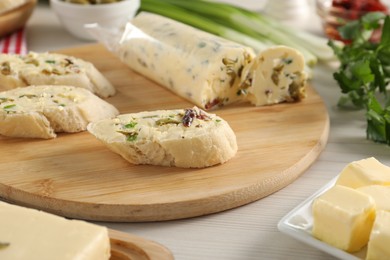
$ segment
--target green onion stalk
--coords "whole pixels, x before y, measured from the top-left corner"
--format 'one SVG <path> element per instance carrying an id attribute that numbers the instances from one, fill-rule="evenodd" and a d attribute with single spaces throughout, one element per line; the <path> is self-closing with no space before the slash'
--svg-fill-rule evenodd
<path id="1" fill-rule="evenodd" d="M 260 51 L 274 45 L 285 45 L 296 49 L 304 55 L 307 65 L 311 67 L 315 65 L 320 60 L 328 60 L 334 57 L 332 50 L 327 45 L 327 39 L 310 34 L 298 29 L 289 27 L 260 13 L 248 10 L 231 4 L 202 0 L 141 0 L 141 4 L 140 11 L 145 11 L 162 15 L 197 28 L 219 36 L 242 44 L 251 47 L 256 51 Z"/>

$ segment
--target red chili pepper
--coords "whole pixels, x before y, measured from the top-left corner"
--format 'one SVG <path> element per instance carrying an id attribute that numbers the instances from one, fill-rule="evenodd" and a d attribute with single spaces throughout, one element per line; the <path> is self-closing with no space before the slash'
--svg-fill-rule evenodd
<path id="1" fill-rule="evenodd" d="M 380 11 L 386 12 L 388 11 L 386 6 L 379 1 L 381 0 L 333 0 L 332 2 L 332 6 L 342 8 L 349 11 L 367 12 Z"/>
<path id="2" fill-rule="evenodd" d="M 336 16 L 347 21 L 359 19 L 364 13 L 371 12 L 383 12 L 387 14 L 388 10 L 386 6 L 382 4 L 380 0 L 332 0 L 332 6 L 336 9 L 330 12 Z M 343 41 L 345 43 L 349 45 L 350 41 L 341 38 L 337 29 L 340 26 L 344 23 L 334 22 L 327 22 L 325 28 L 325 32 L 330 38 Z M 378 32 L 374 32 L 373 36 L 371 40 L 375 42 L 380 38 L 380 29 Z"/>

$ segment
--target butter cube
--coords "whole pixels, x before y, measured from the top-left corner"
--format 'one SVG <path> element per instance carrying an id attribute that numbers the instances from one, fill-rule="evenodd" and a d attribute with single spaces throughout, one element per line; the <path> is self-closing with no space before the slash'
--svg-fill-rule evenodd
<path id="1" fill-rule="evenodd" d="M 374 199 L 376 206 L 376 210 L 383 210 L 390 211 L 390 186 L 372 185 L 368 185 L 370 186 L 365 186 L 358 188 L 357 189 L 357 190 L 366 194 L 370 196 Z"/>
<path id="2" fill-rule="evenodd" d="M 107 228 L 82 221 L 76 220 L 68 220 L 62 217 L 36 210 L 13 205 L 0 201 L 0 259 L 5 260 L 19 260 L 29 259 L 52 260 L 73 260 L 77 259 L 90 260 L 108 260 L 110 256 L 110 243 Z"/>
<path id="3" fill-rule="evenodd" d="M 367 195 L 345 186 L 336 185 L 315 199 L 312 206 L 313 218 L 313 224 L 312 233 L 314 237 L 340 249 L 350 252 L 357 252 L 367 244 L 372 226 L 375 218 L 375 205 L 373 199 Z"/>
<path id="4" fill-rule="evenodd" d="M 390 212 L 384 211 L 378 211 L 372 230 L 368 244 L 367 255 L 366 260 L 381 260 L 390 259 Z"/>
<path id="5" fill-rule="evenodd" d="M 345 186 L 353 188 L 357 188 L 362 186 L 373 185 L 375 184 L 380 185 L 390 185 L 390 167 L 384 165 L 374 158 L 370 157 L 371 158 L 364 159 L 357 161 L 352 162 L 345 167 L 340 174 L 336 182 L 336 184 Z"/>

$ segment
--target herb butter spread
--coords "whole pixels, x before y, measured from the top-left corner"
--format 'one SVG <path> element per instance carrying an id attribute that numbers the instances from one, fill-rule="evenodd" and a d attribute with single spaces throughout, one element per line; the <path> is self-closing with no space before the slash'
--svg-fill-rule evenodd
<path id="1" fill-rule="evenodd" d="M 299 100 L 305 96 L 304 91 L 307 77 L 304 71 L 304 58 L 299 52 L 289 47 L 279 46 L 264 51 L 258 55 L 250 48 L 205 32 L 165 17 L 150 13 L 142 12 L 133 19 L 126 29 L 124 36 L 116 51 L 123 62 L 133 69 L 167 88 L 182 97 L 205 109 L 210 109 L 236 102 L 250 102 L 256 105 L 264 105 L 282 102 Z"/>
<path id="2" fill-rule="evenodd" d="M 207 113 L 199 108 L 195 107 L 190 109 L 164 110 L 151 111 L 129 114 L 123 114 L 118 116 L 113 119 L 102 120 L 88 125 L 88 130 L 111 149 L 133 164 L 146 164 L 181 167 L 186 168 L 201 168 L 223 163 L 232 158 L 237 152 L 236 136 L 226 121 L 216 115 Z"/>
<path id="3" fill-rule="evenodd" d="M 118 112 L 116 108 L 110 104 L 96 96 L 89 91 L 85 89 L 68 86 L 29 86 L 31 87 L 19 88 L 3 92 L 0 92 L 0 134 L 13 137 L 48 138 L 52 138 L 56 137 L 56 132 L 78 132 L 86 130 L 87 123 L 116 116 Z"/>
<path id="4" fill-rule="evenodd" d="M 50 53 L 37 53 L 31 52 L 26 55 L 0 54 L 0 89 L 5 90 L 32 85 L 69 85 L 84 88 L 102 97 L 108 97 L 115 94 L 115 89 L 107 79 L 90 63 L 74 57 L 60 54 Z"/>

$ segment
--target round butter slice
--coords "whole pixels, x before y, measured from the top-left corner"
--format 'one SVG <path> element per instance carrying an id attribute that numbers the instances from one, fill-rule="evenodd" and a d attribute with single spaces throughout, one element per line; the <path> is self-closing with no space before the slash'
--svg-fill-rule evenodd
<path id="1" fill-rule="evenodd" d="M 131 163 L 181 167 L 184 168 L 201 168 L 223 163 L 234 157 L 237 151 L 237 146 L 236 137 L 233 131 L 227 122 L 214 114 L 207 113 L 196 107 L 189 109 L 161 110 L 119 115 L 116 118 L 103 120 L 89 124 L 87 129 L 114 152 L 118 154 Z"/>

